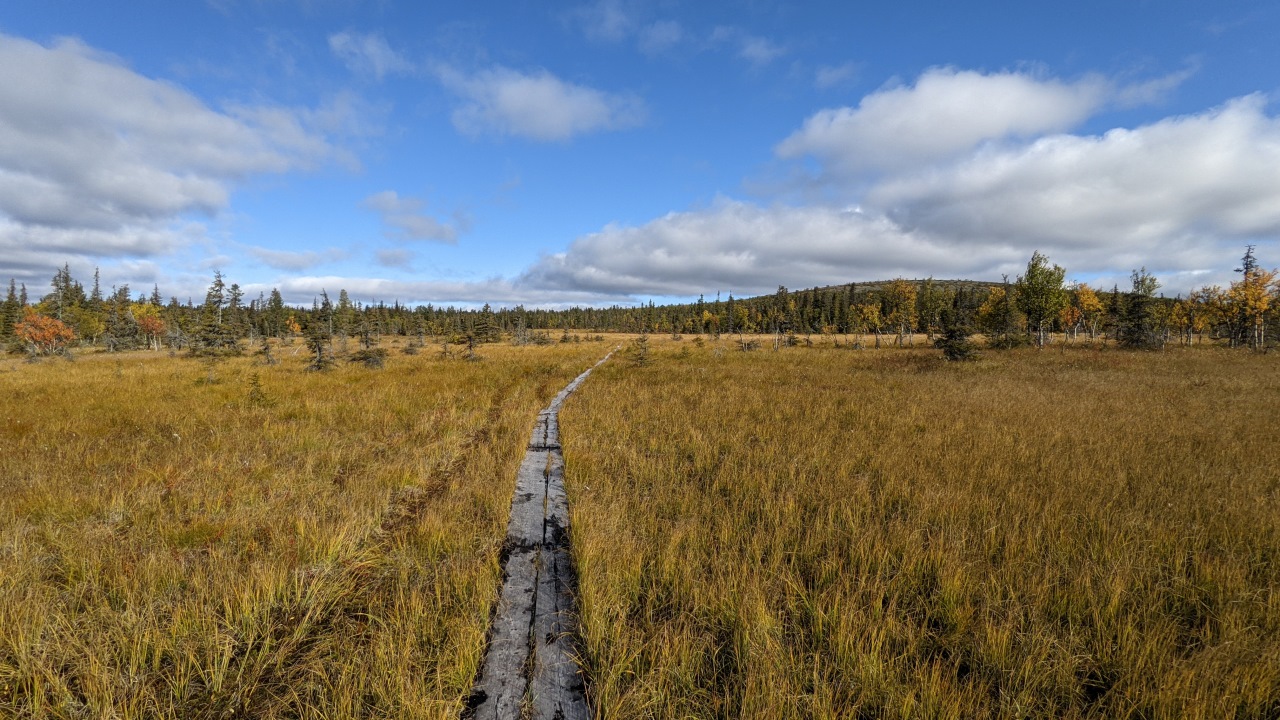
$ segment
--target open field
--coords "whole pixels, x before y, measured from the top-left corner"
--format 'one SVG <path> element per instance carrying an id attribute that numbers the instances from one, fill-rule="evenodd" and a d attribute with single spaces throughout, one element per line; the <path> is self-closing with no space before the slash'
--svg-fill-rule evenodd
<path id="1" fill-rule="evenodd" d="M 987 353 L 978 363 L 946 364 L 935 350 L 852 350 L 828 345 L 742 353 L 728 337 L 718 343 L 653 336 L 649 365 L 635 366 L 623 353 L 598 368 L 561 412 L 573 549 L 578 564 L 588 690 L 600 717 L 1274 717 L 1280 714 L 1280 446 L 1275 419 L 1280 373 L 1274 357 L 1213 349 L 1134 353 L 1078 347 Z M 270 368 L 244 358 L 216 364 L 142 353 L 0 366 L 0 717 L 457 717 L 476 677 L 501 579 L 499 560 L 515 476 L 534 416 L 562 386 L 615 345 L 610 342 L 482 348 L 482 363 L 393 352 L 384 371 L 345 365 L 328 374 L 304 373 L 303 351 Z"/>
<path id="2" fill-rule="evenodd" d="M 0 363 L 0 717 L 220 718 L 225 717 L 457 717 L 483 655 L 486 628 L 500 581 L 498 558 L 515 476 L 534 417 L 558 390 L 607 351 L 600 342 L 546 347 L 485 346 L 481 363 L 439 359 L 431 347 L 413 358 L 393 352 L 384 371 L 346 365 L 326 374 L 304 373 L 302 356 L 280 348 L 281 365 L 265 368 L 244 357 L 209 368 L 197 360 L 133 354 L 84 356 L 76 362 Z"/>
<path id="3" fill-rule="evenodd" d="M 589 693 L 602 718 L 677 717 L 1023 717 L 1280 718 L 1280 367 L 1275 357 L 1215 350 L 1133 353 L 1085 349 L 991 352 L 977 363 L 946 365 L 935 351 L 804 348 L 746 353 L 655 339 L 648 366 L 604 364 L 562 412 L 573 547 L 578 562 Z"/>

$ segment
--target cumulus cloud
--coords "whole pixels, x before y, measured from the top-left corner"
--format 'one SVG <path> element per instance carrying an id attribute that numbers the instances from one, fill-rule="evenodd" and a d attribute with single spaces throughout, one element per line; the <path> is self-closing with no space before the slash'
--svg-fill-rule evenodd
<path id="1" fill-rule="evenodd" d="M 821 207 L 767 207 L 723 198 L 707 209 L 669 214 L 640 226 L 611 226 L 576 240 L 565 252 L 543 258 L 519 279 L 521 285 L 602 293 L 690 295 L 720 289 L 743 293 L 769 292 L 779 284 L 799 286 L 846 282 L 855 277 L 872 278 L 914 273 L 920 267 L 938 267 L 938 272 L 973 273 L 985 269 L 925 234 L 905 231 L 887 218 L 868 215 L 858 210 Z"/>
<path id="2" fill-rule="evenodd" d="M 0 272 L 24 278 L 27 266 L 52 260 L 44 269 L 60 266 L 68 259 L 146 257 L 169 252 L 189 239 L 180 218 L 189 213 L 214 213 L 227 206 L 231 187 L 251 176 L 313 167 L 341 155 L 318 127 L 320 112 L 242 105 L 215 110 L 182 88 L 135 73 L 115 58 L 96 51 L 75 39 L 61 39 L 48 46 L 0 33 Z"/>
<path id="3" fill-rule="evenodd" d="M 1266 98 L 1254 94 L 1202 112 L 1092 136 L 1046 133 L 1023 141 L 981 145 L 960 157 L 885 173 L 864 187 L 858 202 L 850 206 L 762 204 L 723 198 L 704 208 L 674 212 L 639 225 L 611 225 L 576 239 L 564 251 L 545 256 L 515 278 L 453 283 L 398 283 L 367 278 L 356 286 L 369 295 L 439 301 L 550 304 L 630 302 L 654 296 L 691 296 L 720 290 L 742 295 L 768 293 L 781 283 L 792 288 L 900 277 L 996 279 L 1021 273 L 1033 251 L 1043 251 L 1078 279 L 1125 286 L 1129 270 L 1143 265 L 1155 272 L 1169 295 L 1233 279 L 1230 270 L 1245 243 L 1260 243 L 1264 258 L 1280 246 L 1280 118 L 1268 114 Z"/>
<path id="4" fill-rule="evenodd" d="M 352 71 L 361 74 L 373 76 L 380 80 L 389 74 L 413 72 L 414 65 L 393 49 L 381 35 L 374 33 L 365 34 L 345 31 L 328 36 L 329 49 Z"/>
<path id="5" fill-rule="evenodd" d="M 180 227 L 130 226 L 108 229 L 51 227 L 24 224 L 0 216 L 0 277 L 7 279 L 13 277 L 25 282 L 34 282 L 42 287 L 56 269 L 67 263 L 80 275 L 90 274 L 100 258 L 146 258 L 168 254 L 202 233 L 202 227 L 189 233 Z"/>
<path id="6" fill-rule="evenodd" d="M 1010 137 L 1025 137 L 1072 128 L 1097 111 L 1108 97 L 1108 83 L 1100 77 L 1090 77 L 1071 83 L 1010 72 L 990 74 L 937 67 L 924 73 L 913 86 L 891 87 L 863 97 L 858 106 L 822 110 L 806 120 L 802 127 L 775 147 L 777 155 L 785 159 L 814 155 L 833 171 L 895 170 L 955 157 L 982 142 Z"/>
<path id="7" fill-rule="evenodd" d="M 419 198 L 398 195 L 395 191 L 387 190 L 368 197 L 361 203 L 364 208 L 379 214 L 385 227 L 384 234 L 390 238 L 402 240 L 433 240 L 452 244 L 456 242 L 460 227 L 466 225 L 465 217 L 458 216 L 453 223 L 442 222 L 423 212 L 426 206 L 425 201 Z"/>
<path id="8" fill-rule="evenodd" d="M 1124 284 L 1129 269 L 1144 265 L 1160 274 L 1166 293 L 1178 293 L 1206 283 L 1230 280 L 1232 263 L 1245 243 L 1280 246 L 1280 119 L 1267 113 L 1266 99 L 1255 94 L 1203 112 L 1091 136 L 1049 133 L 1020 142 L 981 145 L 961 157 L 886 173 L 861 189 L 856 207 L 763 205 L 723 199 L 710 208 L 670 214 L 639 226 L 610 226 L 574 241 L 565 252 L 545 257 L 518 279 L 523 286 L 642 296 L 647 293 L 686 296 L 722 288 L 743 293 L 766 292 L 777 285 L 803 286 L 902 276 L 992 279 L 1019 273 L 1034 250 L 1043 251 L 1077 277 Z"/>
<path id="9" fill-rule="evenodd" d="M 646 115 L 644 103 L 636 95 L 611 93 L 564 81 L 544 69 L 526 73 L 502 67 L 497 67 L 467 76 L 451 68 L 439 69 L 441 81 L 463 100 L 463 105 L 455 110 L 452 117 L 455 128 L 469 136 L 488 134 L 517 136 L 540 141 L 563 141 L 579 135 L 600 131 L 626 129 L 642 124 Z"/>
<path id="10" fill-rule="evenodd" d="M 1124 266 L 1152 263 L 1155 258 L 1184 269 L 1193 268 L 1222 241 L 1238 246 L 1249 240 L 1280 236 L 1280 120 L 1265 114 L 1265 98 L 1256 94 L 1197 115 L 1170 118 L 1133 129 L 1116 129 L 1097 137 L 1053 135 L 1016 148 L 991 149 L 949 166 L 886 180 L 871 190 L 866 200 L 905 227 L 961 239 L 981 236 L 1003 243 L 1052 248 L 1067 262 L 1096 268 L 1119 262 Z"/>

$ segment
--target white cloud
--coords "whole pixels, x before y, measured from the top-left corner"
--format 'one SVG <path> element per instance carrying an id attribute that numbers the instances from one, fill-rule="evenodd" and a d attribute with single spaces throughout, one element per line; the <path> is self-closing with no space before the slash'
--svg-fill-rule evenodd
<path id="1" fill-rule="evenodd" d="M 761 67 L 770 63 L 786 54 L 787 50 L 783 47 L 766 38 L 753 35 L 740 28 L 728 26 L 719 26 L 714 29 L 710 37 L 711 44 L 729 43 L 736 49 L 738 57 L 746 60 L 756 67 Z"/>
<path id="2" fill-rule="evenodd" d="M 460 132 L 470 136 L 489 134 L 517 136 L 540 141 L 563 141 L 575 136 L 599 131 L 625 129 L 641 125 L 646 115 L 644 103 L 636 96 L 629 94 L 614 94 L 564 81 L 545 70 L 524 73 L 502 67 L 497 67 L 467 76 L 448 67 L 438 70 L 442 82 L 465 101 L 452 115 L 453 123 Z"/>
<path id="3" fill-rule="evenodd" d="M 718 290 L 760 294 L 782 283 L 792 287 L 894 277 L 954 277 L 991 280 L 1021 272 L 1032 252 L 1040 249 L 1078 278 L 1125 285 L 1129 269 L 1145 266 L 1158 274 L 1170 296 L 1207 283 L 1230 281 L 1233 264 L 1247 242 L 1260 244 L 1264 258 L 1280 252 L 1280 120 L 1266 113 L 1266 99 L 1255 94 L 1199 114 L 1171 118 L 1130 129 L 1115 129 L 1101 136 L 1049 135 L 1015 143 L 982 146 L 958 160 L 887 174 L 861 194 L 859 208 L 768 206 L 725 200 L 705 209 L 670 214 L 638 226 L 610 226 L 575 241 L 565 252 L 543 258 L 517 280 L 517 286 L 618 294 L 631 298 L 652 294 L 686 296 Z"/>
<path id="4" fill-rule="evenodd" d="M 924 73 L 913 86 L 893 87 L 865 96 L 857 108 L 845 107 L 823 110 L 808 118 L 801 128 L 777 146 L 776 153 L 785 159 L 814 156 L 836 173 L 883 169 L 898 169 L 955 157 L 982 142 L 1070 129 L 1094 113 L 1108 97 L 1108 83 L 1099 77 L 1088 77 L 1073 83 L 1039 79 L 1020 73 L 987 74 L 937 67 Z"/>
<path id="5" fill-rule="evenodd" d="M 551 307 L 577 305 L 600 305 L 618 301 L 617 294 L 585 292 L 566 289 L 542 289 L 525 286 L 500 277 L 471 281 L 406 281 L 372 277 L 350 276 L 303 276 L 283 279 L 275 285 L 251 284 L 246 286 L 246 293 L 251 294 L 277 287 L 288 302 L 308 304 L 324 290 L 334 297 L 337 289 L 346 289 L 353 300 L 363 302 L 398 301 L 408 304 L 460 304 L 466 306 L 479 306 L 488 302 L 496 307 L 523 305 L 534 307 Z"/>
<path id="6" fill-rule="evenodd" d="M 258 247 L 248 247 L 247 252 L 268 267 L 282 270 L 301 271 L 326 263 L 343 259 L 347 255 L 339 250 L 333 248 L 322 251 L 287 251 Z"/>
<path id="7" fill-rule="evenodd" d="M 1200 65 L 1198 60 L 1192 59 L 1183 70 L 1146 81 L 1114 87 L 1113 103 L 1118 107 L 1129 108 L 1162 102 L 1166 97 L 1199 71 Z"/>
<path id="8" fill-rule="evenodd" d="M 253 175 L 309 168 L 342 156 L 317 126 L 324 112 L 242 105 L 216 111 L 180 87 L 137 74 L 115 59 L 72 39 L 58 40 L 49 47 L 0 33 L 0 274 L 31 277 L 30 264 L 51 261 L 46 270 L 80 259 L 148 257 L 171 252 L 189 239 L 181 218 L 188 213 L 214 213 L 226 207 L 232 187 Z"/>
<path id="9" fill-rule="evenodd" d="M 568 14 L 570 21 L 580 26 L 587 38 L 596 41 L 618 42 L 626 38 L 634 28 L 637 22 L 621 0 L 599 0 L 598 2 L 577 7 Z"/>
<path id="10" fill-rule="evenodd" d="M 328 39 L 330 50 L 354 72 L 373 76 L 380 80 L 387 75 L 397 73 L 408 73 L 414 71 L 414 65 L 393 49 L 381 35 L 374 33 L 364 34 L 344 31 L 331 35 Z"/>
<path id="11" fill-rule="evenodd" d="M 968 273 L 987 269 L 957 255 L 925 234 L 906 232 L 886 218 L 868 216 L 856 210 L 821 207 L 764 207 L 723 198 L 707 209 L 669 214 L 640 226 L 611 226 L 575 241 L 566 252 L 544 258 L 519 278 L 520 285 L 611 294 L 652 294 L 689 295 L 722 289 L 741 294 L 767 292 L 779 285 L 806 286 L 915 273 L 921 267 L 933 267 L 938 272 Z"/>
<path id="12" fill-rule="evenodd" d="M 689 35 L 683 26 L 676 20 L 659 20 L 647 22 L 643 13 L 635 5 L 624 0 L 600 0 L 594 3 L 580 6 L 568 12 L 565 16 L 568 23 L 579 28 L 588 39 L 596 42 L 619 43 L 634 38 L 640 52 L 652 56 L 663 54 L 688 39 Z"/>
<path id="13" fill-rule="evenodd" d="M 678 21 L 664 20 L 649 24 L 639 31 L 638 44 L 641 51 L 649 55 L 658 55 L 671 49 L 686 39 L 686 33 L 683 27 Z"/>
<path id="14" fill-rule="evenodd" d="M 834 66 L 823 65 L 817 68 L 814 80 L 815 86 L 819 89 L 827 89 L 841 85 L 851 81 L 858 75 L 859 65 L 853 62 L 847 62 L 840 65 Z"/>
<path id="15" fill-rule="evenodd" d="M 361 203 L 364 208 L 378 213 L 387 229 L 383 232 L 387 237 L 403 240 L 433 240 L 452 244 L 456 242 L 460 228 L 464 230 L 467 223 L 465 217 L 461 216 L 456 217 L 453 223 L 442 222 L 433 217 L 422 212 L 426 206 L 425 200 L 408 196 L 399 196 L 395 191 L 387 190 L 368 197 Z"/>
<path id="16" fill-rule="evenodd" d="M 1280 245 L 1280 119 L 1267 114 L 1263 96 L 1236 99 L 1219 108 L 1092 137 L 1056 134 L 1014 143 L 982 146 L 961 159 L 890 174 L 872 184 L 857 207 L 767 205 L 722 198 L 706 208 L 671 213 L 638 226 L 611 225 L 575 240 L 565 251 L 546 256 L 516 277 L 467 282 L 399 282 L 377 279 L 303 278 L 297 284 L 298 293 L 322 287 L 349 287 L 363 296 L 442 302 L 548 305 L 630 302 L 653 296 L 687 296 L 722 291 L 745 295 L 771 292 L 779 283 L 794 288 L 899 277 L 996 279 L 1021 273 L 1033 251 L 1039 250 L 1067 268 L 1072 278 L 1125 287 L 1129 269 L 1144 265 L 1157 274 L 1167 295 L 1233 279 L 1230 271 L 1246 242 L 1258 242 L 1265 265 Z M 403 209 L 402 198 L 384 194 L 369 202 L 387 210 Z"/>
<path id="17" fill-rule="evenodd" d="M 382 249 L 375 252 L 376 263 L 384 267 L 407 269 L 411 269 L 414 256 L 411 250 L 403 249 Z"/>
<path id="18" fill-rule="evenodd" d="M 92 268 L 98 258 L 153 257 L 169 253 L 190 240 L 180 229 L 156 226 L 128 226 L 109 229 L 55 227 L 27 224 L 0 217 L 0 277 L 43 283 L 66 262 L 81 270 Z"/>
<path id="19" fill-rule="evenodd" d="M 1166 267 L 1184 270 L 1200 269 L 1222 241 L 1237 247 L 1247 241 L 1280 236 L 1280 120 L 1265 114 L 1265 99 L 1255 94 L 1198 115 L 1171 118 L 1133 129 L 1117 129 L 1097 137 L 1062 135 L 1046 137 L 1021 147 L 987 150 L 956 164 L 886 180 L 867 194 L 868 204 L 883 210 L 902 226 L 955 238 L 959 242 L 982 236 L 995 242 L 1050 249 L 1070 265 L 1096 269 L 1165 263 Z"/>

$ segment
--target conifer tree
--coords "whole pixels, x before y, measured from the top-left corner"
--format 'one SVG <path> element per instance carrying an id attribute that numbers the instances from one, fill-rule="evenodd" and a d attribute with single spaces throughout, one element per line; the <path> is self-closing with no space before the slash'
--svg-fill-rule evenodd
<path id="1" fill-rule="evenodd" d="M 224 314 L 226 299 L 226 286 L 220 271 L 215 271 L 215 276 L 206 294 L 205 303 L 200 307 L 198 324 L 195 334 L 193 352 L 198 354 L 213 355 L 238 355 L 241 351 L 238 337 L 230 323 L 224 322 Z"/>
<path id="2" fill-rule="evenodd" d="M 945 358 L 950 361 L 965 361 L 977 359 L 977 352 L 970 338 L 972 331 L 972 317 L 965 291 L 961 288 L 952 298 L 952 302 L 940 312 L 940 320 L 942 335 L 935 342 L 935 346 L 942 350 Z"/>
<path id="3" fill-rule="evenodd" d="M 1266 319 L 1273 303 L 1272 286 L 1277 276 L 1276 271 L 1266 271 L 1260 267 L 1253 253 L 1254 245 L 1248 245 L 1241 266 L 1235 270 L 1242 275 L 1240 280 L 1230 284 L 1226 297 L 1235 330 L 1232 335 L 1232 344 L 1247 345 L 1254 349 L 1261 349 L 1265 344 Z"/>
<path id="4" fill-rule="evenodd" d="M 4 301 L 0 306 L 0 342 L 7 342 L 13 338 L 13 326 L 21 320 L 21 307 L 17 293 L 15 280 L 11 278 L 9 283 L 7 295 Z"/>
<path id="5" fill-rule="evenodd" d="M 1005 275 L 1002 286 L 991 288 L 987 298 L 978 311 L 978 324 L 987 336 L 987 347 L 1000 348 L 1006 349 L 1019 346 L 1026 342 L 1026 336 L 1022 333 L 1023 319 L 1016 302 L 1016 290 L 1010 283 Z"/>
<path id="6" fill-rule="evenodd" d="M 1125 297 L 1118 289 L 1118 284 L 1113 286 L 1106 308 L 1106 316 L 1105 320 L 1107 332 L 1118 344 L 1121 333 L 1121 329 L 1126 308 Z"/>
<path id="7" fill-rule="evenodd" d="M 1137 349 L 1156 349 L 1160 344 L 1155 321 L 1154 301 L 1155 293 L 1159 286 L 1158 281 L 1144 267 L 1139 270 L 1134 270 L 1131 276 L 1132 288 L 1126 300 L 1119 330 L 1119 341 L 1122 346 Z"/>
<path id="8" fill-rule="evenodd" d="M 479 312 L 474 325 L 474 334 L 478 342 L 485 343 L 499 342 L 501 333 L 495 320 L 494 314 L 490 305 L 486 303 Z"/>
<path id="9" fill-rule="evenodd" d="M 89 309 L 95 312 L 102 312 L 103 298 L 100 285 L 100 273 L 99 268 L 95 267 L 93 285 L 92 291 L 89 300 Z"/>

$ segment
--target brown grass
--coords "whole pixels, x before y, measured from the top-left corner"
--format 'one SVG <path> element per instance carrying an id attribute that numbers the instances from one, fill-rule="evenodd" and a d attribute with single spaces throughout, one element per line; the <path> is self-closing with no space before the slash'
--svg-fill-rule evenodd
<path id="1" fill-rule="evenodd" d="M 485 631 L 501 577 L 497 561 L 515 475 L 534 416 L 562 386 L 605 352 L 598 343 L 541 348 L 483 347 L 481 363 L 439 359 L 428 349 L 415 358 L 393 354 L 382 372 L 346 365 L 327 375 L 303 372 L 303 358 L 277 347 L 284 364 L 266 368 L 239 358 L 209 369 L 198 361 L 155 356 L 87 356 L 76 362 L 0 362 L 0 717 L 222 718 L 227 717 L 457 717 L 482 657 Z"/>
<path id="2" fill-rule="evenodd" d="M 1276 438 L 1280 367 L 1275 357 L 1211 350 L 1142 354 L 1096 350 L 989 352 L 978 363 L 947 365 L 933 351 L 803 348 L 747 353 L 655 339 L 648 366 L 609 362 L 569 401 L 562 418 L 590 692 L 602 718 L 673 717 L 1023 717 L 1280 718 L 1280 440 Z"/>

